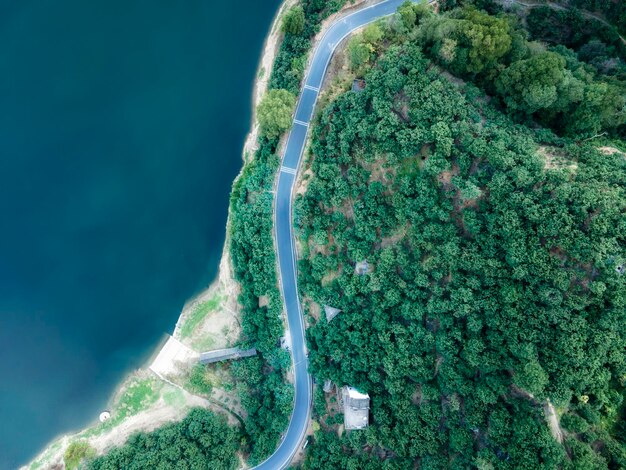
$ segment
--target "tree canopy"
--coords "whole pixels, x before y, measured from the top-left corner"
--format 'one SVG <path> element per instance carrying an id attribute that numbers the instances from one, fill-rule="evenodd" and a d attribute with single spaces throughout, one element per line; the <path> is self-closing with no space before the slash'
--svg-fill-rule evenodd
<path id="1" fill-rule="evenodd" d="M 239 446 L 238 431 L 228 426 L 224 418 L 202 409 L 194 409 L 180 422 L 162 427 L 151 433 L 140 433 L 131 437 L 125 446 L 113 450 L 109 453 L 90 462 L 88 467 L 93 470 L 142 470 L 146 468 L 168 470 L 173 468 L 203 470 L 209 468 L 217 470 L 236 469 L 239 463 L 236 453 Z"/>
<path id="2" fill-rule="evenodd" d="M 327 395 L 316 398 L 316 418 L 320 423 L 305 468 L 502 468 L 506 469 L 619 468 L 626 464 L 626 436 L 614 428 L 624 408 L 626 317 L 626 277 L 615 268 L 626 260 L 626 163 L 621 153 L 603 154 L 594 145 L 556 136 L 549 129 L 517 125 L 471 83 L 451 83 L 425 56 L 416 40 L 393 39 L 393 30 L 385 35 L 388 47 L 375 56 L 365 78 L 368 86 L 360 93 L 346 92 L 322 109 L 313 131 L 306 193 L 296 200 L 295 215 L 302 244 L 299 282 L 308 312 L 311 368 L 319 384 L 330 378 L 337 386 L 350 385 L 371 394 L 370 428 L 337 438 L 336 423 L 342 419 Z M 559 90 L 570 79 L 563 56 L 548 51 L 519 60 L 501 73 L 502 93 L 519 107 L 559 107 Z M 548 400 L 583 431 L 567 433 L 564 446 L 553 439 L 543 412 Z M 343 311 L 330 323 L 316 312 L 325 304 Z M 371 271 L 363 276 L 355 273 L 355 263 L 367 259 Z M 528 89 L 522 78 L 526 68 L 535 87 Z M 485 55 L 480 61 L 488 69 L 495 63 Z M 507 26 L 499 25 L 494 34 L 507 34 Z M 488 31 L 495 23 L 480 20 Z"/>
<path id="3" fill-rule="evenodd" d="M 542 26 L 541 14 L 564 21 L 571 14 L 546 7 L 531 9 L 527 20 L 531 34 L 554 44 L 549 47 L 527 39 L 528 33 L 514 16 L 493 15 L 470 6 L 451 10 L 441 15 L 428 15 L 413 30 L 419 41 L 431 58 L 457 76 L 471 80 L 489 94 L 496 96 L 510 113 L 524 123 L 535 120 L 561 134 L 582 138 L 592 136 L 603 131 L 622 136 L 626 131 L 626 80 L 621 80 L 621 71 L 626 69 L 621 59 L 612 56 L 618 48 L 624 47 L 618 37 L 602 35 L 587 34 L 584 39 L 568 37 L 564 45 L 581 47 L 578 54 L 558 42 L 562 29 L 555 25 Z M 593 64 L 593 68 L 581 61 L 585 59 Z M 601 38 L 614 45 L 609 47 Z M 589 20 L 582 19 L 583 24 Z"/>
<path id="4" fill-rule="evenodd" d="M 288 91 L 283 89 L 270 90 L 265 94 L 257 108 L 258 120 L 263 134 L 270 138 L 274 138 L 279 136 L 290 127 L 292 116 L 296 102 L 295 96 Z"/>
<path id="5" fill-rule="evenodd" d="M 299 35 L 303 33 L 305 25 L 305 17 L 303 8 L 299 5 L 296 5 L 288 10 L 283 18 L 282 25 L 282 31 L 288 34 Z"/>

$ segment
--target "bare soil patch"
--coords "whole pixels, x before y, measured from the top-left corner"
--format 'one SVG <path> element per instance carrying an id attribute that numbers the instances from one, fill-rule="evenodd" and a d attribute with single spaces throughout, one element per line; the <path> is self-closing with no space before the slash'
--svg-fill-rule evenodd
<path id="1" fill-rule="evenodd" d="M 560 425 L 556 412 L 552 403 L 548 400 L 544 405 L 544 413 L 550 429 L 550 431 L 555 440 L 561 444 L 563 443 L 563 432 Z"/>
<path id="2" fill-rule="evenodd" d="M 384 237 L 381 239 L 380 246 L 383 249 L 396 244 L 406 237 L 407 231 L 407 227 L 402 227 L 397 231 L 388 237 Z"/>
<path id="3" fill-rule="evenodd" d="M 552 146 L 541 146 L 537 149 L 537 153 L 544 161 L 544 170 L 567 170 L 575 173 L 578 167 L 577 163 L 569 159 L 564 151 Z"/>
<path id="4" fill-rule="evenodd" d="M 608 146 L 603 146 L 601 147 L 597 147 L 597 150 L 606 155 L 620 154 L 626 158 L 626 153 L 625 153 L 618 149 L 614 147 Z"/>

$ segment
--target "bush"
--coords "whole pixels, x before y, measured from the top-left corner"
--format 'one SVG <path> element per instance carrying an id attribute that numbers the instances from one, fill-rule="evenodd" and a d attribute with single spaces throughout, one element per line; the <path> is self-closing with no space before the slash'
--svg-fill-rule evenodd
<path id="1" fill-rule="evenodd" d="M 69 445 L 64 454 L 64 462 L 67 470 L 71 470 L 75 469 L 85 460 L 92 459 L 95 455 L 95 450 L 85 441 L 74 441 Z"/>
<path id="2" fill-rule="evenodd" d="M 302 34 L 304 30 L 305 22 L 304 9 L 300 6 L 294 6 L 286 13 L 283 19 L 282 26 L 282 31 L 287 34 L 298 35 Z"/>
<path id="3" fill-rule="evenodd" d="M 274 138 L 278 137 L 291 126 L 291 117 L 295 107 L 296 101 L 295 96 L 288 91 L 283 89 L 268 91 L 257 108 L 259 125 L 263 134 L 270 138 Z"/>

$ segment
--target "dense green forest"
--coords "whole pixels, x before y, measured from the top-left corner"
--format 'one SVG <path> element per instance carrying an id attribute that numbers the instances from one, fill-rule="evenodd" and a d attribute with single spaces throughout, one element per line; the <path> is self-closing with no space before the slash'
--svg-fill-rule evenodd
<path id="1" fill-rule="evenodd" d="M 316 390 L 314 416 L 320 425 L 309 448 L 305 468 L 403 469 L 490 468 L 515 469 L 626 469 L 625 389 L 626 371 L 626 161 L 619 137 L 625 124 L 615 104 L 623 104 L 623 83 L 608 80 L 578 60 L 574 51 L 532 42 L 515 17 L 493 15 L 468 7 L 433 16 L 426 8 L 405 5 L 398 14 L 354 38 L 347 49 L 355 73 L 365 77 L 364 91 L 343 93 L 320 111 L 313 130 L 304 195 L 296 199 L 296 218 L 301 245 L 300 286 L 307 310 L 311 368 L 318 384 L 329 378 L 338 386 L 351 385 L 371 395 L 370 426 L 364 431 L 341 432 L 342 417 L 331 395 Z M 330 324 L 318 312 L 324 304 L 343 310 Z M 354 272 L 356 262 L 367 261 L 371 271 L 363 276 Z M 613 136 L 614 141 L 584 140 L 599 131 Z M 557 410 L 552 430 L 546 421 L 551 409 Z"/>
<path id="2" fill-rule="evenodd" d="M 437 63 L 459 77 L 470 80 L 491 96 L 497 99 L 517 121 L 530 125 L 536 123 L 553 129 L 559 134 L 579 138 L 589 137 L 604 132 L 623 136 L 626 128 L 626 82 L 618 71 L 623 69 L 623 45 L 617 36 L 599 35 L 605 27 L 599 23 L 582 23 L 567 28 L 562 24 L 555 26 L 540 15 L 566 16 L 568 12 L 556 11 L 546 7 L 532 9 L 526 19 L 527 31 L 516 16 L 495 15 L 470 7 L 454 9 L 438 16 L 423 10 L 417 19 L 422 24 L 417 28 L 407 25 L 409 30 L 405 36 L 421 44 L 426 54 Z M 533 38 L 548 42 L 546 46 L 536 41 L 529 41 L 529 30 Z M 592 62 L 595 57 L 599 60 L 595 66 L 582 59 Z M 578 48 L 578 52 L 569 47 Z"/>
<path id="3" fill-rule="evenodd" d="M 626 3 L 619 0 L 570 0 L 571 5 L 584 9 L 591 12 L 597 12 L 610 22 L 616 25 L 622 33 L 626 33 Z"/>
<path id="4" fill-rule="evenodd" d="M 239 463 L 236 453 L 240 445 L 240 436 L 237 430 L 228 426 L 224 418 L 217 416 L 206 410 L 195 409 L 181 422 L 165 426 L 149 434 L 140 433 L 131 437 L 125 446 L 115 449 L 108 454 L 89 462 L 88 468 L 92 470 L 141 470 L 150 469 L 169 470 L 175 468 L 179 469 L 202 470 L 209 468 L 217 470 L 229 470 L 237 468 Z"/>

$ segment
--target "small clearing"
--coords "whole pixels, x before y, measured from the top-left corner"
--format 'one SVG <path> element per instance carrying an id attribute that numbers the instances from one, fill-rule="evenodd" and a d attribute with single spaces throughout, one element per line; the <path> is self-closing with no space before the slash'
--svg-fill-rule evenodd
<path id="1" fill-rule="evenodd" d="M 620 154 L 626 158 L 626 153 L 614 147 L 608 146 L 603 146 L 601 147 L 597 147 L 597 150 L 606 155 Z"/>
<path id="2" fill-rule="evenodd" d="M 563 443 L 563 432 L 560 426 L 557 414 L 551 402 L 548 399 L 544 405 L 544 413 L 550 429 L 551 433 L 555 440 L 561 444 Z"/>
<path id="3" fill-rule="evenodd" d="M 229 245 L 227 241 L 222 256 L 218 278 L 212 285 L 185 305 L 174 332 L 173 336 L 187 346 L 198 352 L 214 349 L 219 349 L 233 346 L 240 334 L 241 328 L 239 320 L 239 307 L 237 301 L 240 289 L 239 285 L 235 280 L 230 260 Z"/>
<path id="4" fill-rule="evenodd" d="M 537 150 L 537 154 L 544 160 L 544 170 L 566 170 L 575 173 L 578 168 L 578 164 L 566 157 L 566 153 L 557 147 L 549 146 L 540 146 Z"/>

